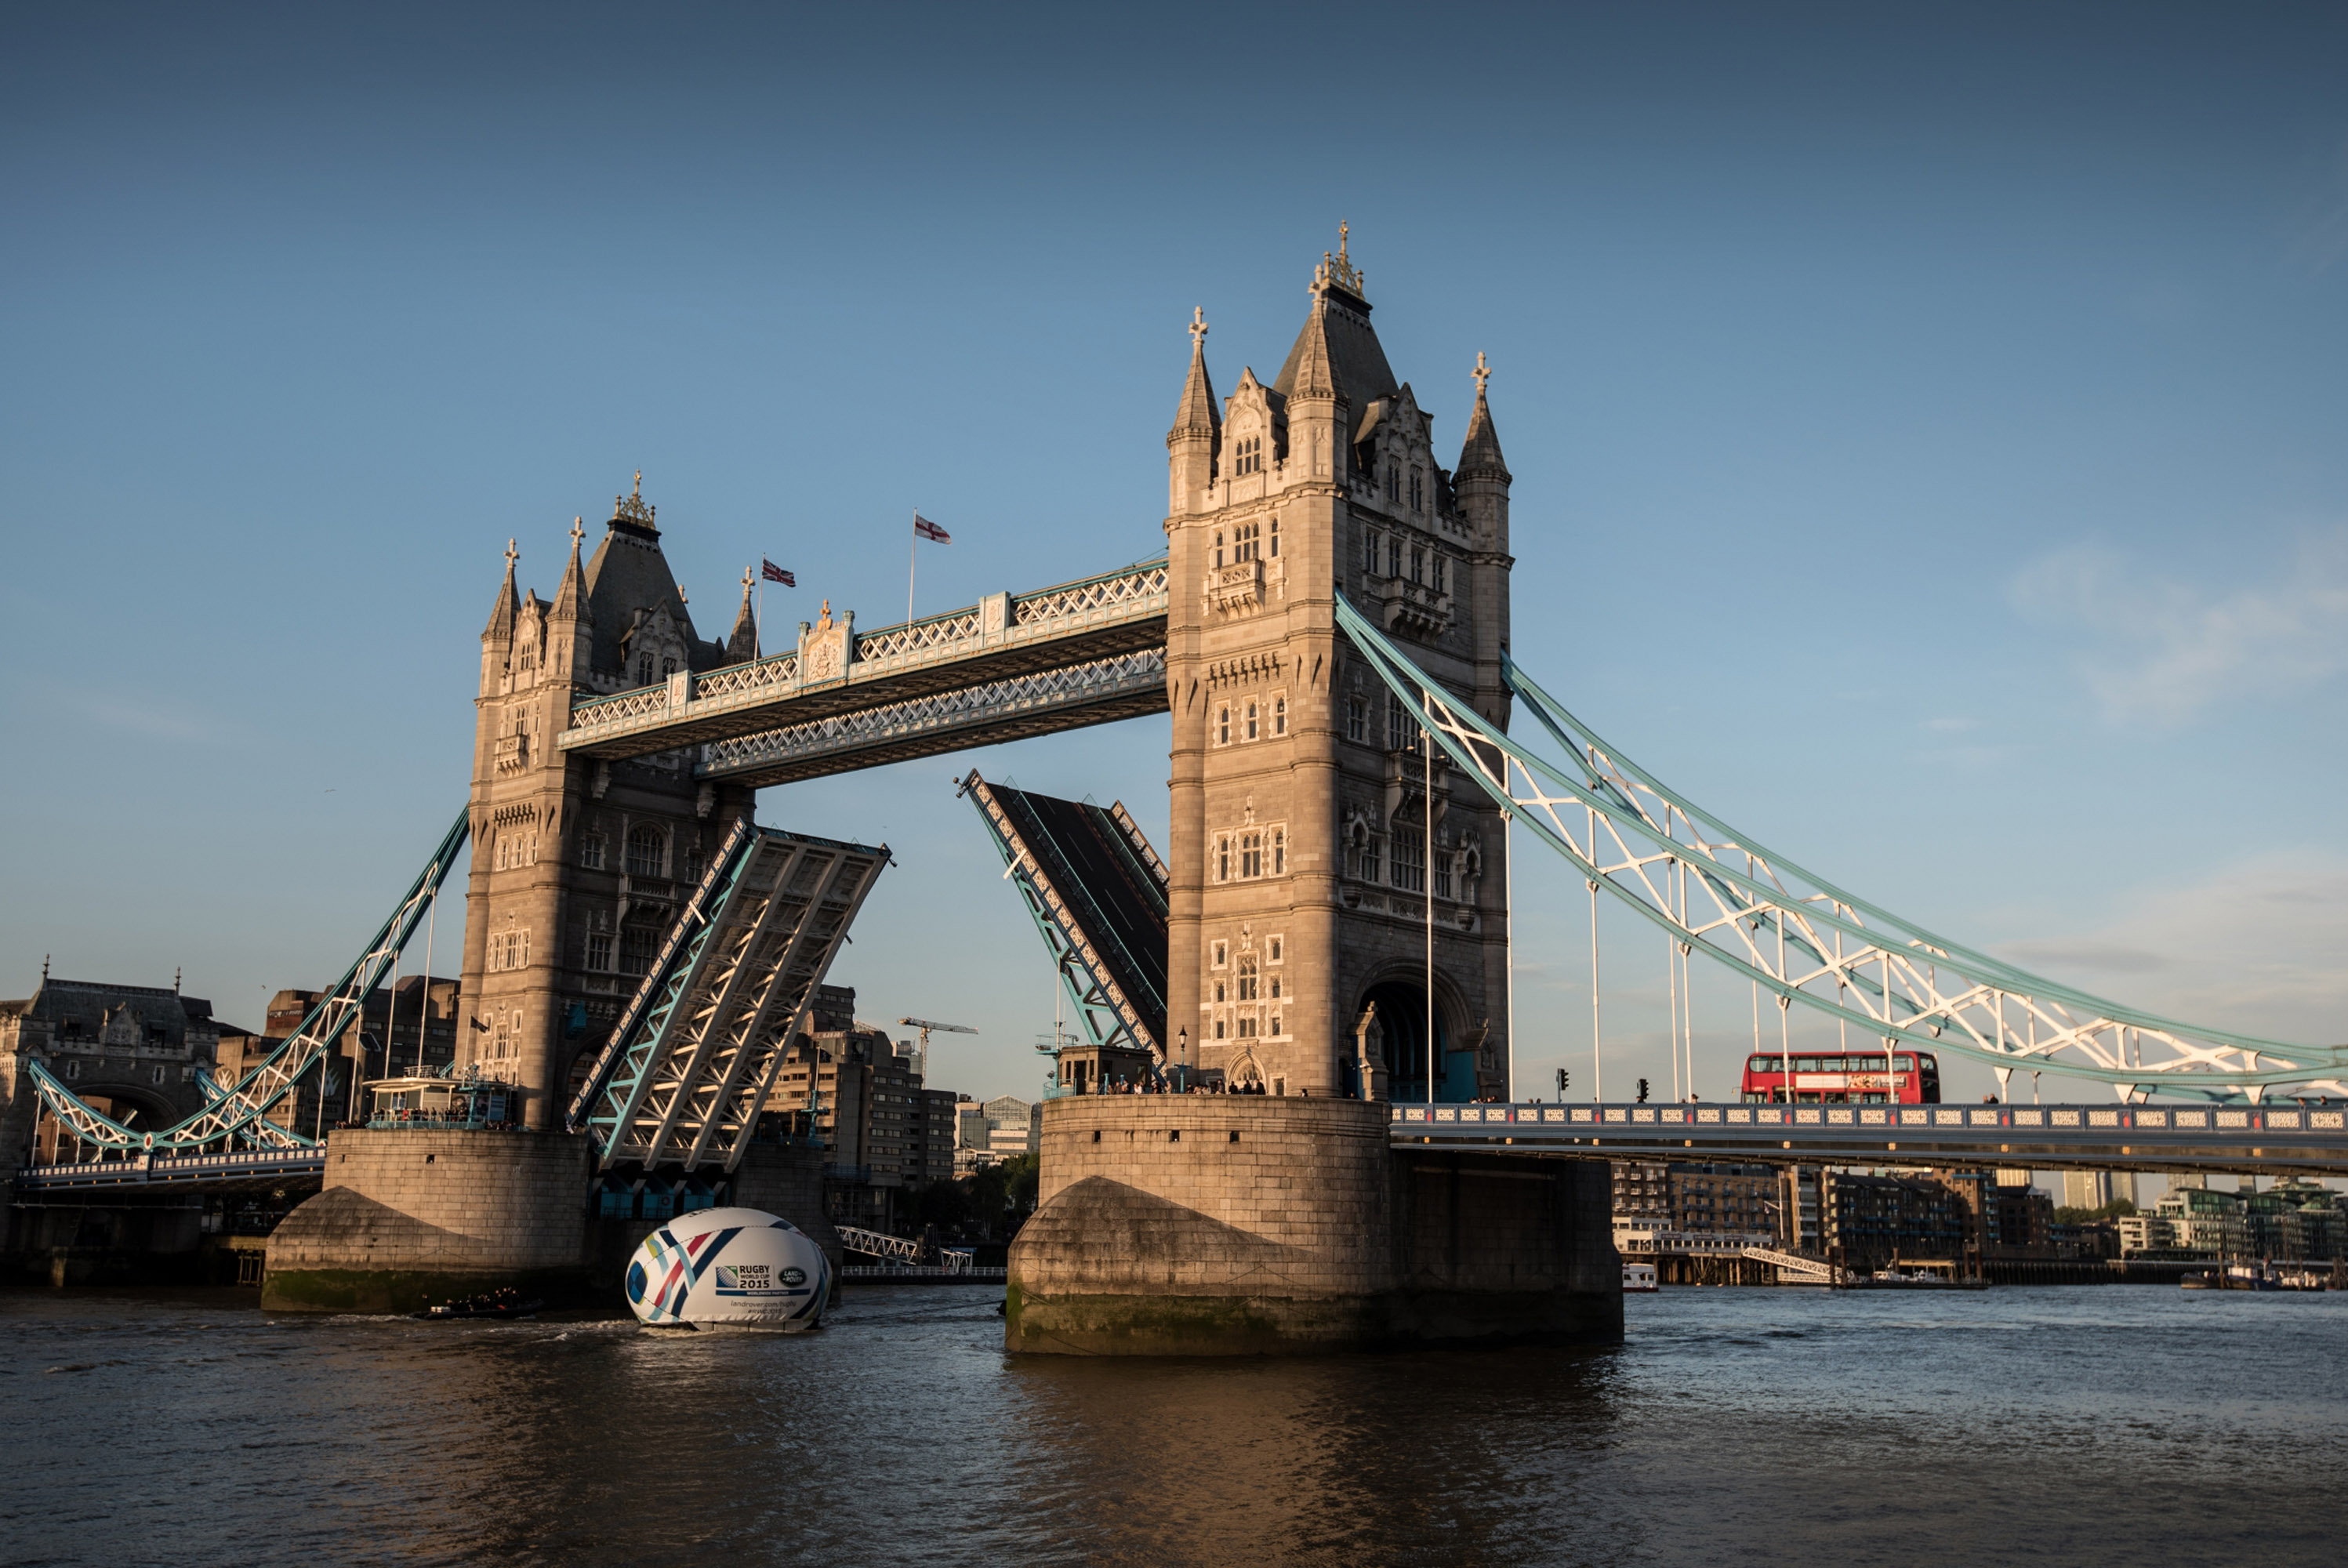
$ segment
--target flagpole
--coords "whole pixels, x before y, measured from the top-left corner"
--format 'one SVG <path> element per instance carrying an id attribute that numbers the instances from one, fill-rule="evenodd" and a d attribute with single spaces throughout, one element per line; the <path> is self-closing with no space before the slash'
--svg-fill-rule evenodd
<path id="1" fill-rule="evenodd" d="M 763 599 L 765 581 L 765 559 L 762 555 L 759 572 L 757 602 L 754 616 L 754 639 L 760 645 L 753 656 L 763 656 Z"/>
<path id="2" fill-rule="evenodd" d="M 912 623 L 915 571 L 919 539 L 918 528 L 920 518 L 919 511 L 915 508 L 913 531 L 909 544 L 909 583 L 906 624 L 909 628 Z"/>

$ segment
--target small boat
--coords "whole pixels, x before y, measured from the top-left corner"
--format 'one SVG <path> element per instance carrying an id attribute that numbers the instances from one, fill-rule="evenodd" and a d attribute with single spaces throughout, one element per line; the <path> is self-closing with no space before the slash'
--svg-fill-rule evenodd
<path id="1" fill-rule="evenodd" d="M 543 1309 L 545 1304 L 541 1298 L 523 1298 L 513 1288 L 508 1287 L 460 1301 L 450 1301 L 411 1315 L 414 1319 L 424 1321 L 488 1320 L 513 1320 L 529 1316 Z"/>
<path id="2" fill-rule="evenodd" d="M 1654 1264 L 1625 1262 L 1622 1266 L 1622 1289 L 1626 1294 L 1659 1294 L 1658 1274 Z"/>
<path id="3" fill-rule="evenodd" d="M 2202 1272 L 2188 1272 L 2179 1278 L 2180 1288 L 2187 1290 L 2206 1290 L 2220 1288 L 2209 1273 Z"/>

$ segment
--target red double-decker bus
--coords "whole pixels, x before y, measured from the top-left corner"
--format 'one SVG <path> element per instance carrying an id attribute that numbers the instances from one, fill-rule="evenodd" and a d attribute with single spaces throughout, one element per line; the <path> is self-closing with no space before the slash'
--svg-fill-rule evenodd
<path id="1" fill-rule="evenodd" d="M 1939 1103 L 1941 1096 L 1936 1058 L 1931 1054 L 1901 1049 L 1890 1053 L 1856 1051 L 1794 1052 L 1788 1075 L 1786 1057 L 1772 1052 L 1749 1057 L 1743 1075 L 1742 1098 L 1746 1102 L 1832 1104 L 1895 1102 L 1901 1104 Z"/>

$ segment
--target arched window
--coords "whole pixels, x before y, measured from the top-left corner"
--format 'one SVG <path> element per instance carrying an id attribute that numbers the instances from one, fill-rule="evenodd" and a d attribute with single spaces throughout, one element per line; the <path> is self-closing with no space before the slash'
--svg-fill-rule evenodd
<path id="1" fill-rule="evenodd" d="M 654 660 L 651 653 L 647 651 L 639 655 L 636 663 L 636 681 L 639 686 L 652 685 L 654 678 Z"/>
<path id="2" fill-rule="evenodd" d="M 1386 466 L 1385 479 L 1385 492 L 1386 497 L 1390 501 L 1399 500 L 1399 466 L 1390 462 Z"/>
<path id="3" fill-rule="evenodd" d="M 1375 531 L 1365 531 L 1364 573 L 1368 575 L 1377 575 L 1379 569 L 1379 534 Z"/>
<path id="4" fill-rule="evenodd" d="M 632 828 L 626 840 L 626 871 L 631 876 L 659 877 L 664 876 L 666 861 L 666 835 L 660 827 L 646 822 Z"/>
<path id="5" fill-rule="evenodd" d="M 1212 565 L 1219 570 L 1223 564 L 1223 552 L 1224 539 L 1221 531 L 1216 531 L 1213 535 Z"/>
<path id="6" fill-rule="evenodd" d="M 1410 578 L 1413 583 L 1423 582 L 1424 560 L 1424 552 L 1421 548 L 1414 546 L 1410 553 Z"/>
<path id="7" fill-rule="evenodd" d="M 1258 738 L 1258 705 L 1251 701 L 1245 705 L 1244 738 L 1251 741 Z"/>
<path id="8" fill-rule="evenodd" d="M 1388 535 L 1386 541 L 1386 570 L 1385 575 L 1390 578 L 1398 577 L 1402 575 L 1402 544 L 1399 535 Z"/>
<path id="9" fill-rule="evenodd" d="M 1251 954 L 1243 954 L 1239 960 L 1237 975 L 1238 1000 L 1243 1003 L 1256 1000 L 1258 992 L 1258 969 L 1256 957 Z"/>
<path id="10" fill-rule="evenodd" d="M 1284 696 L 1274 698 L 1272 713 L 1272 734 L 1277 737 L 1285 735 L 1287 727 L 1287 706 Z"/>
<path id="11" fill-rule="evenodd" d="M 1409 505 L 1415 512 L 1423 510 L 1423 482 L 1421 470 L 1415 467 L 1411 469 L 1409 480 Z"/>
<path id="12" fill-rule="evenodd" d="M 1284 830 L 1274 830 L 1272 835 L 1272 871 L 1273 875 L 1284 875 L 1285 871 L 1284 859 Z"/>
<path id="13" fill-rule="evenodd" d="M 1229 707 L 1223 707 L 1218 710 L 1216 743 L 1220 745 L 1229 744 L 1231 739 L 1231 711 Z"/>
<path id="14" fill-rule="evenodd" d="M 1280 553 L 1279 521 L 1276 516 L 1269 521 L 1269 558 L 1277 559 Z"/>
<path id="15" fill-rule="evenodd" d="M 1217 839 L 1216 849 L 1216 880 L 1220 882 L 1230 879 L 1230 858 L 1231 841 L 1228 837 Z"/>

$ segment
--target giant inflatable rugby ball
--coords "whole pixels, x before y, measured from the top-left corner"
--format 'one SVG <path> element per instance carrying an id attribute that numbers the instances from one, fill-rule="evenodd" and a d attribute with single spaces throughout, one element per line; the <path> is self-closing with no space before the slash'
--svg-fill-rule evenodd
<path id="1" fill-rule="evenodd" d="M 625 1277 L 626 1295 L 637 1317 L 650 1326 L 726 1325 L 797 1331 L 818 1326 L 831 1284 L 830 1264 L 821 1247 L 785 1219 L 748 1208 L 721 1208 L 683 1213 L 650 1233 L 632 1257 Z"/>

